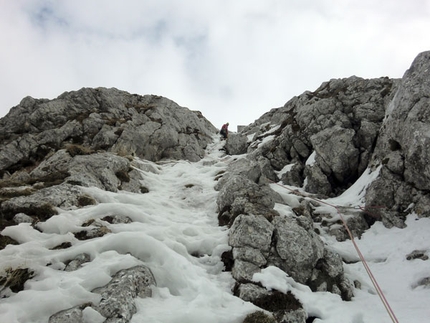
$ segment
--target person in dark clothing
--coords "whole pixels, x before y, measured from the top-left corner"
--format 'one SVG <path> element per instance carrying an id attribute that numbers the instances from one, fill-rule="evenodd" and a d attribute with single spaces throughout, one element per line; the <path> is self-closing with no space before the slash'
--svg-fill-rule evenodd
<path id="1" fill-rule="evenodd" d="M 220 132 L 220 133 L 223 137 L 223 139 L 226 139 L 228 136 L 228 128 L 229 124 L 228 122 L 222 126 Z"/>

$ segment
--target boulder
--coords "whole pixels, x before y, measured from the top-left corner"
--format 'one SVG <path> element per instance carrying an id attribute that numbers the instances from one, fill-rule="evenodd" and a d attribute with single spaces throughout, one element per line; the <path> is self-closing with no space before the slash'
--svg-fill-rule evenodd
<path id="1" fill-rule="evenodd" d="M 321 240 L 316 234 L 307 231 L 297 223 L 294 219 L 283 217 L 276 217 L 273 222 L 275 228 L 274 233 L 274 238 L 276 242 L 275 249 L 281 260 L 281 268 L 297 281 L 301 283 L 306 283 L 312 275 L 312 271 L 318 260 L 324 255 L 324 246 Z"/>
<path id="2" fill-rule="evenodd" d="M 304 170 L 304 174 L 306 175 L 306 178 L 304 187 L 306 191 L 310 193 L 321 194 L 324 196 L 330 196 L 333 190 L 330 182 L 326 174 L 322 171 L 320 167 L 316 166 L 306 166 Z M 293 183 L 297 183 L 304 180 L 297 178 L 297 173 L 293 173 L 291 176 L 295 175 Z M 287 182 L 287 184 L 292 180 L 288 181 L 289 176 L 283 177 Z"/>
<path id="3" fill-rule="evenodd" d="M 257 162 L 247 158 L 241 158 L 234 161 L 229 164 L 228 170 L 218 182 L 214 188 L 219 191 L 232 177 L 239 176 L 243 177 L 243 178 L 255 183 L 258 183 L 261 175 L 261 170 Z"/>
<path id="4" fill-rule="evenodd" d="M 226 141 L 226 143 L 224 147 L 226 151 L 227 154 L 234 155 L 238 155 L 245 154 L 247 151 L 248 144 L 248 140 L 246 136 L 240 134 L 230 133 Z"/>
<path id="5" fill-rule="evenodd" d="M 261 216 L 251 215 L 239 215 L 235 220 L 231 228 L 229 238 L 229 245 L 233 247 L 248 247 L 259 250 L 260 252 L 267 253 L 270 248 L 274 227 L 268 220 Z"/>

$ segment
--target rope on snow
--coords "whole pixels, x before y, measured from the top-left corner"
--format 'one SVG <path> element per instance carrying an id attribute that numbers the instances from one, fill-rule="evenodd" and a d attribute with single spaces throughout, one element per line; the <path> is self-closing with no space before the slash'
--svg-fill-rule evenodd
<path id="1" fill-rule="evenodd" d="M 348 226 L 338 206 L 329 203 L 321 200 L 314 197 L 308 196 L 296 190 L 291 189 L 281 184 L 270 181 L 273 183 L 280 186 L 285 189 L 289 190 L 295 194 L 312 200 L 317 202 L 317 203 L 326 205 L 334 208 L 337 212 L 340 217 L 343 224 L 363 265 L 384 306 L 387 312 L 391 319 L 395 323 L 399 323 L 389 303 L 379 285 L 371 270 L 362 253 L 355 240 L 353 235 Z M 365 207 L 359 207 L 360 209 L 369 214 Z M 374 208 L 382 208 L 380 207 L 371 207 Z"/>

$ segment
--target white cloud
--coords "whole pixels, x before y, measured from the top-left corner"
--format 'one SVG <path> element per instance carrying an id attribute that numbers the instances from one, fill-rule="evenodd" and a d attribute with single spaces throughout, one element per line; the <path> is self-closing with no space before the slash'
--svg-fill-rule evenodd
<path id="1" fill-rule="evenodd" d="M 292 97 L 308 90 L 315 90 L 324 80 L 355 75 L 368 78 L 382 76 L 401 77 L 418 53 L 428 49 L 426 34 L 430 27 L 430 1 L 384 1 L 290 0 L 215 1 L 205 2 L 195 0 L 177 1 L 136 0 L 120 1 L 109 0 L 77 1 L 22 0 L 12 1 L 0 0 L 0 41 L 5 45 L 0 53 L 0 116 L 4 115 L 25 96 L 54 98 L 65 91 L 75 90 L 85 86 L 96 87 L 101 86 L 114 87 L 134 93 L 162 95 L 194 110 L 200 110 L 216 127 L 228 120 L 233 127 L 238 124 L 248 124 L 270 109 L 282 105 Z"/>

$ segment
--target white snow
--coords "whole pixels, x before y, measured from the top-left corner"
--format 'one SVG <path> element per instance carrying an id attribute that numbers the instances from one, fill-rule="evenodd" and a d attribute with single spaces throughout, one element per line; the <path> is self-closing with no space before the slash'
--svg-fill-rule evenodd
<path id="1" fill-rule="evenodd" d="M 287 164 L 287 165 L 282 168 L 284 169 L 280 169 L 282 170 L 276 172 L 276 173 L 279 179 L 280 178 L 284 175 L 284 174 L 290 172 L 288 171 L 292 171 L 291 170 L 294 165 L 295 164 Z"/>
<path id="2" fill-rule="evenodd" d="M 305 164 L 309 166 L 311 166 L 315 164 L 316 152 L 317 151 L 313 151 L 311 155 L 310 155 L 306 161 L 306 163 Z"/>
<path id="3" fill-rule="evenodd" d="M 157 164 L 143 161 L 149 171 L 142 171 L 142 184 L 150 190 L 146 195 L 123 192 L 114 193 L 88 187 L 86 191 L 100 201 L 98 205 L 64 211 L 41 224 L 42 233 L 25 223 L 4 229 L 2 233 L 20 241 L 20 245 L 10 245 L 0 252 L 0 273 L 9 268 L 31 268 L 37 275 L 26 283 L 25 289 L 17 294 L 4 290 L 1 294 L 10 296 L 0 299 L 0 322 L 47 322 L 50 315 L 64 309 L 87 302 L 98 302 L 100 296 L 90 291 L 109 282 L 111 276 L 120 270 L 140 264 L 149 266 L 158 284 L 153 289 L 153 298 L 136 299 L 137 312 L 130 322 L 165 323 L 241 323 L 246 315 L 257 308 L 233 296 L 231 290 L 234 284 L 231 274 L 222 271 L 221 254 L 228 249 L 228 229 L 218 226 L 216 204 L 215 177 L 228 166 L 219 149 L 223 143 L 216 142 L 208 148 L 206 157 L 200 162 L 173 161 Z M 430 250 L 430 219 L 409 214 L 406 229 L 387 229 L 377 222 L 357 242 L 386 297 L 400 322 L 416 323 L 430 322 L 430 289 L 416 286 L 419 280 L 430 275 L 430 260 L 406 260 L 406 255 L 415 250 Z M 307 286 L 297 283 L 278 268 L 267 267 L 252 278 L 267 288 L 293 292 L 311 315 L 319 317 L 314 323 L 387 323 L 391 321 L 360 262 L 345 264 L 346 275 L 352 280 L 359 280 L 363 288 L 354 290 L 355 296 L 351 302 L 343 302 L 338 295 L 323 292 L 313 293 Z M 126 224 L 107 225 L 112 232 L 100 238 L 82 241 L 76 240 L 72 233 L 82 230 L 81 224 L 90 219 L 100 219 L 108 215 L 121 215 L 130 217 L 134 222 Z M 378 173 L 367 171 L 351 189 L 337 199 L 331 199 L 330 203 L 351 206 L 361 205 L 365 188 Z M 359 259 L 350 241 L 338 242 L 333 237 L 323 236 L 324 240 L 332 249 L 353 260 Z M 65 262 L 84 252 L 92 256 L 90 261 L 74 272 L 64 272 Z M 84 312 L 85 322 L 102 322 L 104 318 L 88 307 Z M 291 204 L 298 203 L 297 196 L 279 186 L 271 184 Z M 50 250 L 63 242 L 72 242 L 73 246 L 67 249 Z M 280 204 L 275 207 L 285 215 L 290 214 L 290 207 Z"/>

